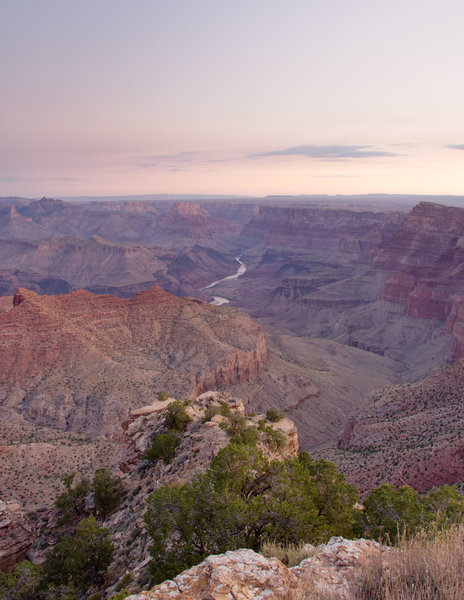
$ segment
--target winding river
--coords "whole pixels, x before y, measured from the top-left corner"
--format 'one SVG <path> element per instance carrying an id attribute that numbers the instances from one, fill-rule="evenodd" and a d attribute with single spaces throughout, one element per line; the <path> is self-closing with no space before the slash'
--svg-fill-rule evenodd
<path id="1" fill-rule="evenodd" d="M 245 273 L 247 269 L 246 265 L 242 261 L 241 256 L 235 257 L 235 261 L 239 262 L 239 267 L 236 273 L 213 282 L 204 288 L 202 288 L 206 290 L 214 287 L 218 285 L 223 282 L 231 280 L 236 280 Z M 231 302 L 226 298 L 218 296 L 212 296 L 213 300 L 211 304 L 218 306 Z"/>

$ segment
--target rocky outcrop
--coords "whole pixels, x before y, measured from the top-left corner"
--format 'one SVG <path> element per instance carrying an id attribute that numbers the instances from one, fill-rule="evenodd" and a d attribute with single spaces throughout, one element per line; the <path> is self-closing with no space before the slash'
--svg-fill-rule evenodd
<path id="1" fill-rule="evenodd" d="M 111 533 L 115 548 L 115 556 L 110 569 L 109 579 L 115 581 L 121 577 L 127 569 L 134 571 L 133 582 L 146 582 L 146 567 L 150 559 L 148 550 L 149 539 L 144 527 L 143 518 L 148 494 L 160 486 L 175 482 L 189 483 L 199 474 L 205 472 L 214 456 L 229 443 L 230 437 L 221 426 L 228 419 L 221 415 L 215 415 L 209 421 L 203 422 L 206 410 L 212 406 L 218 406 L 221 402 L 228 406 L 233 415 L 245 416 L 243 401 L 226 393 L 208 391 L 198 397 L 186 410 L 190 418 L 173 458 L 167 465 L 161 459 L 152 464 L 148 464 L 140 457 L 150 446 L 156 435 L 167 432 L 164 422 L 167 406 L 172 398 L 164 402 L 156 401 L 132 412 L 129 420 L 125 424 L 126 438 L 130 451 L 125 463 L 121 466 L 125 473 L 123 480 L 126 491 L 126 496 L 120 508 L 106 519 L 105 524 Z M 278 450 L 271 448 L 263 434 L 258 444 L 260 449 L 270 458 L 296 457 L 298 450 L 298 435 L 294 423 L 288 419 L 284 418 L 276 423 L 267 423 L 285 436 L 285 446 Z M 246 427 L 256 426 L 264 414 L 246 418 Z"/>
<path id="2" fill-rule="evenodd" d="M 235 308 L 218 308 L 197 300 L 177 298 L 155 287 L 128 299 L 94 295 L 82 290 L 62 296 L 40 296 L 28 290 L 18 290 L 14 297 L 12 311 L 0 313 L 0 398 L 25 418 L 39 424 L 93 435 L 100 434 L 114 435 L 130 410 L 149 401 L 160 391 L 167 390 L 179 397 L 193 397 L 210 387 L 223 387 L 242 382 L 261 372 L 268 355 L 262 329 Z"/>
<path id="3" fill-rule="evenodd" d="M 364 568 L 374 561 L 387 561 L 393 550 L 372 541 L 363 539 L 351 541 L 335 537 L 326 544 L 314 549 L 314 555 L 301 562 L 299 566 L 290 569 L 286 567 L 276 558 L 266 558 L 250 550 L 243 549 L 209 557 L 198 565 L 180 574 L 171 581 L 167 581 L 146 592 L 129 596 L 128 600 L 236 600 L 305 600 L 323 595 L 338 600 L 355 600 Z"/>
<path id="4" fill-rule="evenodd" d="M 32 525 L 18 504 L 13 502 L 5 502 L 0 499 L 0 572 L 9 571 L 14 564 L 24 559 L 33 539 L 33 532 Z"/>
<path id="5" fill-rule="evenodd" d="M 128 597 L 128 600 L 191 600 L 195 599 L 210 600 L 285 600 L 304 600 L 305 596 L 296 576 L 276 558 L 267 559 L 251 550 L 243 549 L 215 556 L 211 556 L 198 565 L 180 574 L 171 581 L 166 581 L 148 592 L 144 592 Z"/>

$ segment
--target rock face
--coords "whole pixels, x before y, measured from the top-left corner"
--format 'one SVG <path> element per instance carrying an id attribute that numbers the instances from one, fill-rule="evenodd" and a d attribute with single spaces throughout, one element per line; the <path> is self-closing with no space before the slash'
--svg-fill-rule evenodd
<path id="1" fill-rule="evenodd" d="M 368 211 L 354 211 L 343 209 L 334 209 L 295 207 L 264 206 L 260 208 L 259 212 L 244 228 L 241 235 L 243 239 L 253 243 L 261 242 L 274 247 L 285 246 L 326 250 L 338 250 L 357 253 L 364 252 L 378 246 L 380 242 L 390 239 L 404 217 L 401 213 L 376 213 Z"/>
<path id="2" fill-rule="evenodd" d="M 439 205 L 434 203 L 420 202 L 411 212 L 400 229 L 387 244 L 382 244 L 373 259 L 373 264 L 390 272 L 382 293 L 381 298 L 387 301 L 404 305 L 404 313 L 416 319 L 432 319 L 446 323 L 445 330 L 453 336 L 451 347 L 447 358 L 456 359 L 464 356 L 464 341 L 462 327 L 462 308 L 464 296 L 464 209 Z"/>
<path id="3" fill-rule="evenodd" d="M 236 309 L 215 307 L 195 299 L 180 299 L 155 287 L 128 299 L 94 295 L 82 290 L 63 296 L 40 296 L 23 288 L 14 295 L 12 311 L 0 313 L 0 395 L 3 410 L 14 411 L 30 421 L 43 425 L 95 435 L 100 434 L 114 435 L 130 410 L 152 399 L 159 391 L 168 390 L 180 397 L 194 397 L 212 387 L 224 387 L 244 381 L 261 372 L 268 355 L 262 329 Z"/>
<path id="4" fill-rule="evenodd" d="M 9 571 L 14 564 L 24 559 L 33 539 L 33 534 L 32 525 L 18 504 L 11 502 L 5 502 L 0 499 L 0 572 Z"/>
<path id="5" fill-rule="evenodd" d="M 171 581 L 167 581 L 146 592 L 129 596 L 127 600 L 242 600 L 308 600 L 322 594 L 334 599 L 347 600 L 355 600 L 362 569 L 370 562 L 377 560 L 387 560 L 392 551 L 372 541 L 363 539 L 351 541 L 333 537 L 328 543 L 315 549 L 313 556 L 302 561 L 299 566 L 289 569 L 276 558 L 266 558 L 250 550 L 243 549 L 215 556 L 211 556 L 198 565 L 180 574 Z"/>
<path id="6" fill-rule="evenodd" d="M 355 411 L 345 428 L 345 432 L 339 442 L 339 450 L 325 451 L 324 456 L 335 462 L 340 470 L 345 473 L 347 479 L 362 491 L 366 491 L 384 482 L 399 485 L 407 484 L 422 492 L 435 486 L 462 482 L 464 478 L 464 447 L 462 439 L 464 424 L 464 402 L 462 396 L 464 381 L 464 364 L 461 359 L 453 365 L 442 369 L 430 376 L 417 382 L 385 388 L 374 395 L 372 403 L 367 408 Z"/>
<path id="7" fill-rule="evenodd" d="M 161 226 L 166 228 L 173 234 L 180 234 L 192 239 L 203 239 L 212 237 L 214 235 L 240 231 L 240 226 L 222 220 L 209 214 L 205 207 L 198 203 L 188 202 L 176 202 L 168 212 L 161 218 Z"/>

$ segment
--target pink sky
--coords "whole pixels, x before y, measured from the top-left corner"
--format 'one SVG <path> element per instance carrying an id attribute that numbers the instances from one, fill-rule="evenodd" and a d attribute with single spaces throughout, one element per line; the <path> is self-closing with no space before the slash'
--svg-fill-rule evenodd
<path id="1" fill-rule="evenodd" d="M 237 0 L 231 4 L 217 0 L 111 0 L 64 2 L 57 0 L 4 0 L 0 5 L 0 84 L 0 195 L 40 196 L 149 194 L 154 193 L 251 194 L 377 193 L 464 194 L 464 79 L 462 75 L 464 3 L 453 0 L 434 1 L 300 0 Z"/>

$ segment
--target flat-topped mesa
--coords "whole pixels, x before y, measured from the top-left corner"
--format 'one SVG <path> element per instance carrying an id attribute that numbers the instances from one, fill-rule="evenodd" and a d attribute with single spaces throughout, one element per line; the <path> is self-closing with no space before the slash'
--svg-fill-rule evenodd
<path id="1" fill-rule="evenodd" d="M 156 286 L 129 298 L 119 298 L 108 295 L 96 295 L 84 290 L 57 296 L 39 295 L 29 290 L 19 289 L 13 298 L 14 308 L 8 312 L 0 312 L 0 387 L 8 398 L 11 393 L 15 398 L 12 408 L 16 406 L 23 416 L 38 423 L 81 432 L 112 435 L 127 416 L 129 410 L 149 401 L 161 390 L 168 389 L 179 397 L 194 397 L 208 388 L 234 385 L 260 373 L 268 356 L 262 328 L 235 308 L 219 308 L 192 298 L 177 298 Z M 13 389 L 21 389 L 21 393 L 14 396 Z"/>
<path id="2" fill-rule="evenodd" d="M 260 208 L 259 212 L 243 229 L 241 234 L 244 241 L 262 242 L 278 246 L 282 245 L 323 250 L 340 250 L 346 252 L 362 253 L 376 247 L 383 241 L 390 239 L 404 218 L 404 213 L 377 213 L 369 211 L 356 211 L 345 209 L 332 209 L 309 207 L 287 207 L 265 206 Z"/>
<path id="3" fill-rule="evenodd" d="M 179 215 L 199 215 L 207 217 L 209 215 L 207 211 L 200 203 L 190 202 L 175 202 L 171 210 L 172 213 L 176 213 Z"/>
<path id="4" fill-rule="evenodd" d="M 161 218 L 161 224 L 172 233 L 183 234 L 196 238 L 206 238 L 221 233 L 230 233 L 238 230 L 240 226 L 210 215 L 202 204 L 191 202 L 176 202 L 166 214 Z"/>

